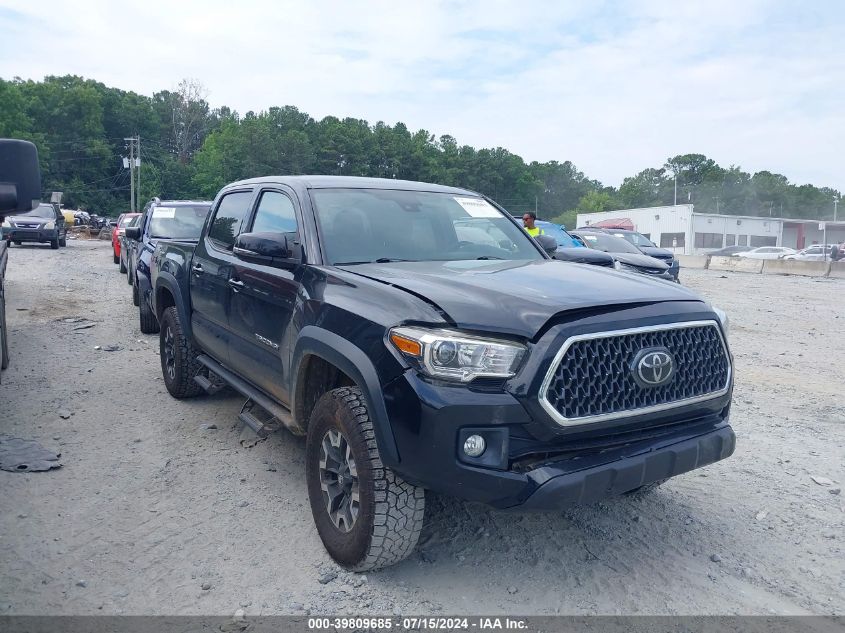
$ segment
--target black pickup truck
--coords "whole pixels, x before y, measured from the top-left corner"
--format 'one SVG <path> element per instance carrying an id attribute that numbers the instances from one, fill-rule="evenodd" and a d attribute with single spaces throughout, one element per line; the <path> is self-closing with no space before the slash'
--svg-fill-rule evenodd
<path id="1" fill-rule="evenodd" d="M 249 398 L 240 419 L 262 434 L 280 425 L 306 437 L 306 480 L 315 524 L 329 555 L 346 568 L 363 571 L 395 563 L 413 551 L 422 524 L 426 488 L 504 509 L 551 509 L 642 489 L 732 455 L 736 439 L 729 423 L 733 376 L 725 315 L 688 290 L 673 284 L 593 266 L 554 261 L 493 201 L 467 190 L 413 182 L 345 177 L 265 177 L 233 183 L 219 192 L 196 246 L 161 240 L 153 253 L 151 305 L 160 323 L 161 364 L 166 388 L 178 399 L 230 386 Z M 454 230 L 475 222 L 481 231 Z"/>

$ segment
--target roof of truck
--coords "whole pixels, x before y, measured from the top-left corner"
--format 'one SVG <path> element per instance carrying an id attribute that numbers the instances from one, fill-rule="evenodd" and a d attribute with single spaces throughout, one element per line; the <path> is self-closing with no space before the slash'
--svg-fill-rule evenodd
<path id="1" fill-rule="evenodd" d="M 233 183 L 228 186 L 274 182 L 282 184 L 303 186 L 312 189 L 345 188 L 423 191 L 463 195 L 478 196 L 479 194 L 470 190 L 442 185 L 412 181 L 392 179 L 348 176 L 310 175 L 288 176 L 268 176 L 244 180 Z"/>

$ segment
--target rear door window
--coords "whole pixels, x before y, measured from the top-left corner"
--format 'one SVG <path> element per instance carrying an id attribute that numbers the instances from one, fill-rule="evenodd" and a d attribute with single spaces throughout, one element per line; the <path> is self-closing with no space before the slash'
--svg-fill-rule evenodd
<path id="1" fill-rule="evenodd" d="M 213 221 L 208 232 L 208 238 L 216 248 L 231 251 L 234 245 L 235 239 L 242 231 L 244 221 L 249 215 L 252 191 L 239 191 L 224 195 L 217 207 Z"/>
<path id="2" fill-rule="evenodd" d="M 253 232 L 293 233 L 297 232 L 297 224 L 294 204 L 288 196 L 276 191 L 265 191 L 261 196 L 251 230 Z"/>

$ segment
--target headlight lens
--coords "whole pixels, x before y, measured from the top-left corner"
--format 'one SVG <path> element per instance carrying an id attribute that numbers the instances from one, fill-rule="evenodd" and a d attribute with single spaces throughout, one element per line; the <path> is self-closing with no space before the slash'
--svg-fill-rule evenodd
<path id="1" fill-rule="evenodd" d="M 714 312 L 717 316 L 719 320 L 726 337 L 729 336 L 730 326 L 729 317 L 725 311 L 715 306 L 711 306 Z"/>
<path id="2" fill-rule="evenodd" d="M 4 219 L 6 220 L 3 220 L 2 225 L 3 228 L 11 228 L 12 225 L 8 219 Z"/>
<path id="3" fill-rule="evenodd" d="M 48 230 L 56 228 L 55 227 L 55 222 L 51 221 L 46 223 L 43 226 L 43 228 Z"/>
<path id="4" fill-rule="evenodd" d="M 527 350 L 525 346 L 517 343 L 476 337 L 445 329 L 429 330 L 411 327 L 398 327 L 392 329 L 389 334 L 390 341 L 405 357 L 411 359 L 420 370 L 433 377 L 464 382 L 468 382 L 479 377 L 509 378 L 515 374 Z"/>

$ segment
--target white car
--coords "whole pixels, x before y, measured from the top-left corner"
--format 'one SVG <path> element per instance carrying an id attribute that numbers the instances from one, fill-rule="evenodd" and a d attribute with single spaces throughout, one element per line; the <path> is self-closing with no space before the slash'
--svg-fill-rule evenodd
<path id="1" fill-rule="evenodd" d="M 796 254 L 796 250 L 785 247 L 780 247 L 768 246 L 755 248 L 749 251 L 738 253 L 734 256 L 745 258 L 771 260 L 775 260 L 788 255 Z"/>
<path id="2" fill-rule="evenodd" d="M 825 261 L 831 259 L 831 252 L 833 245 L 827 245 L 826 249 L 825 246 L 820 244 L 815 244 L 796 253 L 783 256 L 783 259 L 787 260 L 810 261 Z"/>

